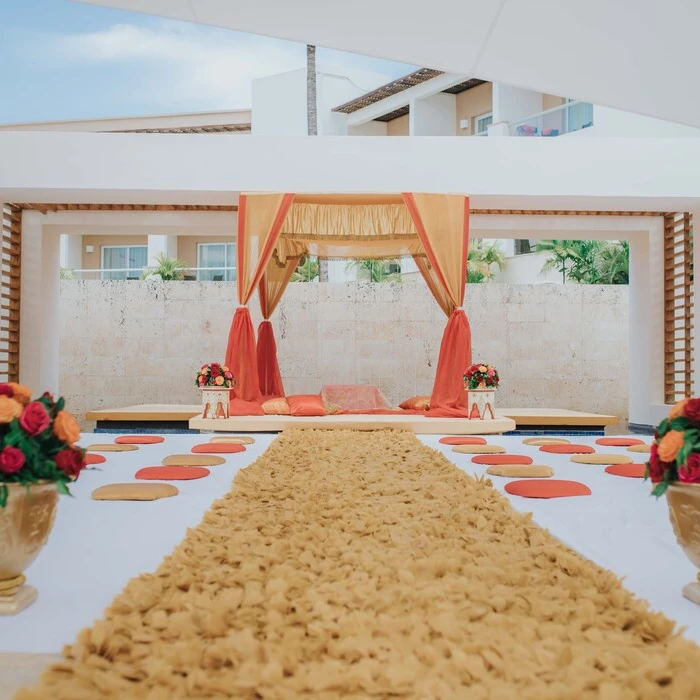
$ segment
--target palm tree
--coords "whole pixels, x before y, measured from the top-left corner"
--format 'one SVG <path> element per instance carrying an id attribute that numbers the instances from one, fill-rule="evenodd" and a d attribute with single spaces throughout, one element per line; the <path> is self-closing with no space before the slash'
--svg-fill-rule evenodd
<path id="1" fill-rule="evenodd" d="M 317 111 L 317 81 L 316 58 L 316 47 L 313 45 L 306 45 L 307 69 L 307 132 L 309 136 L 318 136 Z M 319 282 L 328 282 L 328 262 L 324 259 L 319 259 Z"/>
<path id="2" fill-rule="evenodd" d="M 400 260 L 393 258 L 389 259 L 368 259 L 356 260 L 349 262 L 346 266 L 347 271 L 354 268 L 358 269 L 358 279 L 367 277 L 367 281 L 378 283 L 387 282 L 402 282 L 402 278 L 400 272 L 392 272 L 388 269 L 390 264 L 398 264 Z"/>
<path id="3" fill-rule="evenodd" d="M 489 281 L 493 277 L 492 266 L 494 265 L 502 272 L 505 268 L 505 256 L 503 251 L 497 242 L 493 242 L 489 244 L 485 244 L 481 241 L 475 241 L 472 245 L 468 253 L 467 281 L 473 283 Z"/>
<path id="4" fill-rule="evenodd" d="M 291 278 L 291 282 L 311 282 L 319 277 L 319 262 L 317 258 L 307 256 L 297 267 Z"/>
<path id="5" fill-rule="evenodd" d="M 562 282 L 566 283 L 567 272 L 573 267 L 576 262 L 580 260 L 580 256 L 575 246 L 576 241 L 566 240 L 544 240 L 535 245 L 536 252 L 546 252 L 550 254 L 542 268 L 542 273 L 555 269 L 562 273 Z"/>
<path id="6" fill-rule="evenodd" d="M 146 279 L 150 277 L 158 277 L 165 281 L 183 280 L 184 274 L 188 267 L 186 262 L 168 257 L 162 252 L 156 257 L 157 266 L 144 272 L 141 279 Z"/>
<path id="7" fill-rule="evenodd" d="M 629 284 L 629 241 L 621 241 L 619 242 L 605 242 L 605 245 L 600 248 L 596 262 L 599 284 Z"/>

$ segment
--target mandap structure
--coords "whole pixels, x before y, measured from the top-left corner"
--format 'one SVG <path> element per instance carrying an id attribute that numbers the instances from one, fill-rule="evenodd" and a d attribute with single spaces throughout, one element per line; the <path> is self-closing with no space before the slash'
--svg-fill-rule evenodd
<path id="1" fill-rule="evenodd" d="M 372 258 L 412 256 L 435 299 L 448 318 L 442 340 L 428 417 L 466 417 L 466 400 L 462 378 L 464 367 L 471 363 L 471 332 L 463 304 L 465 290 L 469 232 L 469 198 L 463 195 L 406 193 L 381 195 L 333 194 L 256 193 L 241 194 L 239 204 L 237 250 L 238 279 L 237 286 L 239 306 L 235 313 L 229 335 L 226 360 L 237 380 L 236 395 L 239 415 L 245 414 L 245 403 L 250 404 L 251 411 L 267 398 L 284 396 L 272 325 L 269 319 L 280 300 L 299 262 L 308 254 L 324 258 Z M 256 338 L 247 304 L 257 287 L 263 318 Z"/>

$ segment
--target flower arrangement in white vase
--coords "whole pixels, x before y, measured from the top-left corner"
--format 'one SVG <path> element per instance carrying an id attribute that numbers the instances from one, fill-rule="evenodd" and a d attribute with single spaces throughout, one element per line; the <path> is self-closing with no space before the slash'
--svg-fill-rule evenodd
<path id="1" fill-rule="evenodd" d="M 229 403 L 231 391 L 235 385 L 235 380 L 228 367 L 219 363 L 204 364 L 199 371 L 196 378 L 196 386 L 202 390 L 202 418 L 211 418 L 216 419 L 229 417 Z"/>
<path id="2" fill-rule="evenodd" d="M 496 368 L 486 364 L 473 364 L 465 370 L 463 377 L 465 388 L 467 392 L 467 418 L 472 419 L 478 419 L 483 420 L 495 418 L 495 393 L 499 383 L 499 376 Z"/>

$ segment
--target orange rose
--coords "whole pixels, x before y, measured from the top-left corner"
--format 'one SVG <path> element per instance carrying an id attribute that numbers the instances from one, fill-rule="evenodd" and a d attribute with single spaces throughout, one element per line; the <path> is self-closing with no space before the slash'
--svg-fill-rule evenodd
<path id="1" fill-rule="evenodd" d="M 13 398 L 2 395 L 0 397 L 0 424 L 8 424 L 15 418 L 17 418 L 22 414 L 23 408 L 21 404 Z"/>
<path id="2" fill-rule="evenodd" d="M 31 400 L 32 393 L 30 389 L 23 385 L 13 382 L 9 382 L 8 384 L 11 388 L 13 392 L 14 398 L 18 401 L 23 405 L 27 405 Z"/>
<path id="3" fill-rule="evenodd" d="M 684 434 L 682 431 L 672 430 L 666 433 L 659 443 L 658 448 L 658 455 L 661 461 L 666 462 L 673 462 L 675 459 L 678 452 L 684 444 Z"/>
<path id="4" fill-rule="evenodd" d="M 675 404 L 669 413 L 669 421 L 679 417 L 683 416 L 683 412 L 685 406 L 689 400 L 688 398 L 685 398 Z"/>
<path id="5" fill-rule="evenodd" d="M 61 440 L 72 446 L 80 439 L 80 429 L 76 421 L 71 414 L 63 410 L 58 412 L 55 419 L 53 429 L 54 434 Z"/>

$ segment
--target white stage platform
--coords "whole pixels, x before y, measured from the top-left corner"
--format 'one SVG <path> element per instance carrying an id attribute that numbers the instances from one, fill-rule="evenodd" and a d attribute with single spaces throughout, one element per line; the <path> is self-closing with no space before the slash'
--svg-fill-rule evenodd
<path id="1" fill-rule="evenodd" d="M 39 590 L 39 600 L 17 617 L 0 617 L 0 651 L 55 655 L 85 627 L 92 624 L 134 575 L 154 571 L 185 535 L 187 528 L 196 526 L 213 501 L 227 492 L 237 471 L 253 462 L 276 436 L 260 434 L 246 452 L 226 456 L 226 464 L 211 468 L 211 475 L 203 479 L 178 483 L 179 496 L 154 502 L 101 502 L 90 500 L 91 491 L 102 484 L 130 481 L 139 467 L 159 464 L 167 454 L 189 452 L 192 446 L 203 441 L 200 435 L 166 435 L 164 444 L 143 446 L 136 452 L 110 453 L 98 470 L 86 471 L 72 488 L 75 498 L 61 497 L 57 520 L 47 546 L 27 572 L 28 582 Z M 539 453 L 538 448 L 523 445 L 521 436 L 500 436 L 489 439 L 512 453 L 531 455 L 537 462 L 552 465 L 558 478 L 579 480 L 592 489 L 590 497 L 538 500 L 509 496 L 503 491 L 508 479 L 492 477 L 493 485 L 520 511 L 534 513 L 534 520 L 579 553 L 624 578 L 625 587 L 686 628 L 685 636 L 700 643 L 700 609 L 681 595 L 682 586 L 694 580 L 696 571 L 675 541 L 666 504 L 649 497 L 649 485 L 641 480 L 616 477 L 606 474 L 603 467 L 571 463 L 568 456 Z M 439 436 L 425 436 L 422 442 L 440 451 L 457 466 L 470 474 L 483 475 L 486 468 L 472 463 L 469 455 L 454 453 L 449 446 L 438 444 Z M 104 442 L 104 435 L 84 435 L 80 443 Z M 593 445 L 595 437 L 574 436 L 575 441 Z M 604 448 L 608 451 L 625 452 L 620 448 Z"/>
<path id="2" fill-rule="evenodd" d="M 462 418 L 431 418 L 421 415 L 368 415 L 337 415 L 314 417 L 274 416 L 249 416 L 231 417 L 227 419 L 204 419 L 199 416 L 190 419 L 189 424 L 190 429 L 208 432 L 278 432 L 290 428 L 373 430 L 389 428 L 411 431 L 418 434 L 457 435 L 497 434 L 515 430 L 516 424 L 513 419 L 500 416 L 493 420 L 469 420 Z"/>

